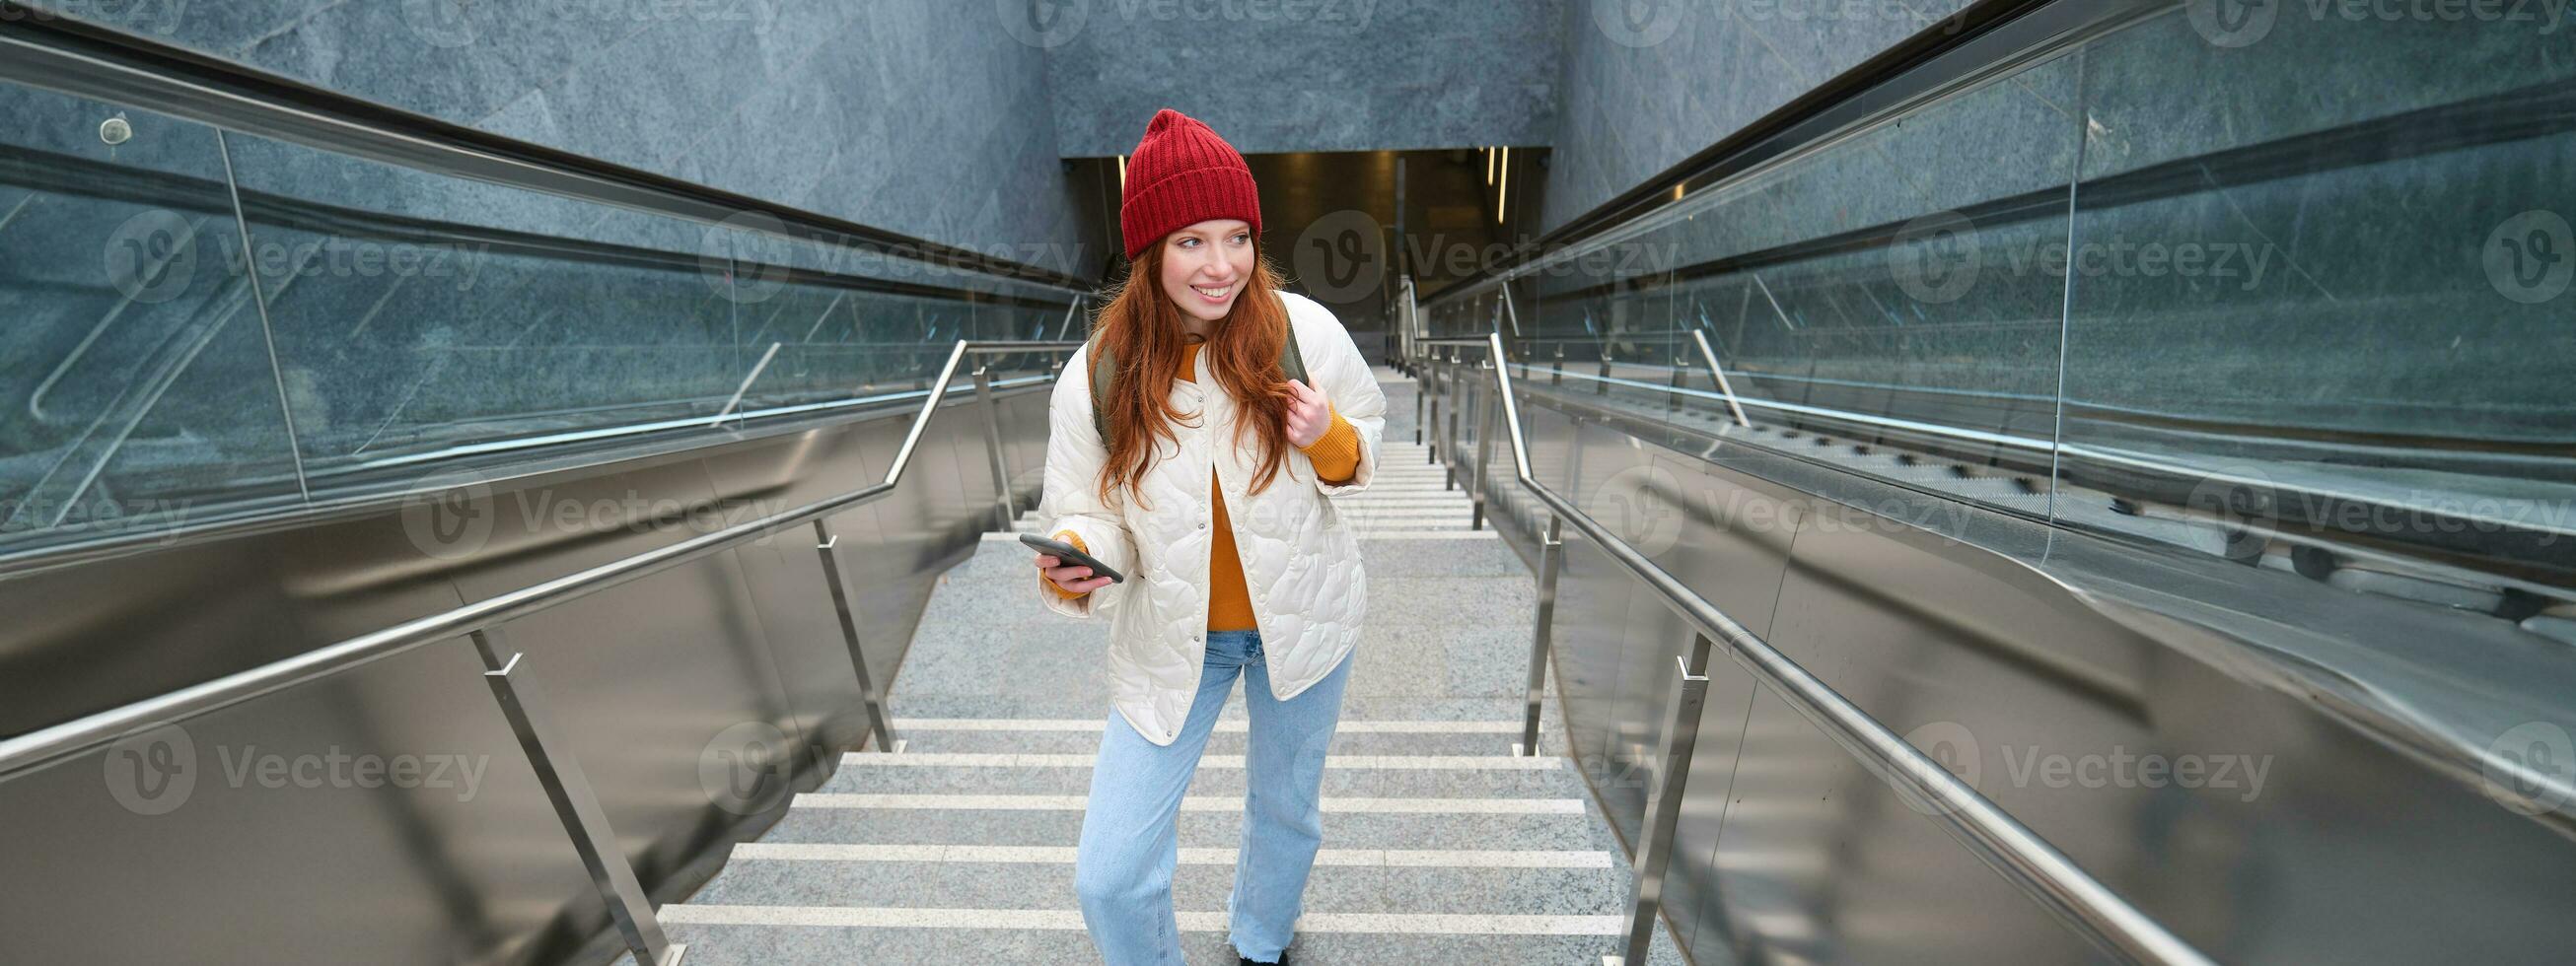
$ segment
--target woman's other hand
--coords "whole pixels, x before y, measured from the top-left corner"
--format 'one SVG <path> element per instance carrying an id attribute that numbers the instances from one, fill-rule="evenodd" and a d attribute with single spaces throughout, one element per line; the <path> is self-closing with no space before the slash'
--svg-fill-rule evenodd
<path id="1" fill-rule="evenodd" d="M 1292 379 L 1288 383 L 1297 398 L 1290 404 L 1286 418 L 1289 443 L 1300 449 L 1311 447 L 1331 428 L 1332 411 L 1324 394 L 1301 381 Z"/>

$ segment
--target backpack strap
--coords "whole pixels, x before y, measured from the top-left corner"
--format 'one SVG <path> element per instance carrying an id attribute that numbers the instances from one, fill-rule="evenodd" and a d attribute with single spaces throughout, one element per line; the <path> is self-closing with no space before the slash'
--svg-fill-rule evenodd
<path id="1" fill-rule="evenodd" d="M 1312 383 L 1308 379 L 1308 375 L 1294 328 L 1293 319 L 1290 319 L 1283 345 L 1280 367 L 1285 378 L 1305 382 L 1311 389 Z"/>
<path id="2" fill-rule="evenodd" d="M 1116 374 L 1116 362 L 1102 339 L 1094 338 L 1090 346 L 1091 379 L 1089 385 L 1092 407 L 1092 421 L 1105 449 L 1109 446 L 1108 423 L 1104 407 L 1108 388 Z"/>

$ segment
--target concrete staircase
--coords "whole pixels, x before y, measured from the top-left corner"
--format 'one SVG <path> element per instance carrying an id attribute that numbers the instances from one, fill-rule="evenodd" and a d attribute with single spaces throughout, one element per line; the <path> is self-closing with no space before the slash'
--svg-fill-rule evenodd
<path id="1" fill-rule="evenodd" d="M 1622 941 L 1631 879 L 1626 859 L 1568 758 L 1515 756 L 1534 592 L 1528 571 L 1490 531 L 1471 530 L 1464 491 L 1447 490 L 1411 436 L 1412 382 L 1382 369 L 1392 415 L 1372 489 L 1341 504 L 1360 523 L 1373 600 L 1323 782 L 1325 843 L 1309 881 L 1291 960 L 1299 964 L 1601 963 Z M 786 817 L 760 841 L 738 846 L 723 872 L 695 897 L 660 911 L 690 966 L 819 963 L 1099 963 L 1074 899 L 1073 865 L 1094 754 L 1110 714 L 1100 659 L 1107 623 L 1072 621 L 1037 608 L 1029 555 L 1012 534 L 991 534 L 975 556 L 943 578 L 891 691 L 901 751 L 851 753 L 823 788 L 796 797 Z M 1240 836 L 1247 720 L 1237 684 L 1183 804 L 1174 897 L 1188 963 L 1234 964 L 1222 911 Z M 1550 695 L 1539 749 L 1560 755 L 1566 746 Z M 1683 962 L 1659 930 L 1654 964 Z"/>

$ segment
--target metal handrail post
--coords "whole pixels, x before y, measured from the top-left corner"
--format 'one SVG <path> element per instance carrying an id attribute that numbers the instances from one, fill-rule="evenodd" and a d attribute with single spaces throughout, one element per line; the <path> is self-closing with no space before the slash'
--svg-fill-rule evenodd
<path id="1" fill-rule="evenodd" d="M 1487 503 L 1490 485 L 1489 467 L 1493 450 L 1492 442 L 1494 427 L 1495 402 L 1484 398 L 1478 407 L 1477 432 L 1477 454 L 1475 462 L 1471 529 L 1482 530 L 1488 511 Z M 1493 367 L 1493 363 L 1490 359 L 1480 363 L 1480 369 Z"/>
<path id="2" fill-rule="evenodd" d="M 1438 431 L 1440 420 L 1443 388 L 1441 381 L 1443 372 L 1436 351 L 1425 358 L 1427 378 L 1422 384 L 1429 393 L 1429 405 L 1430 427 L 1426 458 L 1427 465 L 1440 463 L 1441 444 Z"/>
<path id="3" fill-rule="evenodd" d="M 1524 755 L 1536 755 L 1544 688 L 1549 667 L 1552 642 L 1552 623 L 1557 597 L 1562 558 L 1562 517 L 1550 512 L 1540 548 L 1536 617 L 1527 675 L 1524 728 L 1519 748 Z"/>
<path id="4" fill-rule="evenodd" d="M 1442 461 L 1444 472 L 1444 491 L 1458 489 L 1458 469 L 1456 456 L 1459 434 L 1459 412 L 1460 404 L 1455 394 L 1461 390 L 1461 375 L 1454 347 L 1445 368 L 1448 373 L 1450 403 L 1446 427 L 1445 444 L 1450 456 Z"/>
<path id="5" fill-rule="evenodd" d="M 640 963 L 677 966 L 685 948 L 670 943 L 599 802 L 554 719 L 546 697 L 523 653 L 507 648 L 498 627 L 474 629 L 468 635 L 485 665 L 484 679 L 606 907 L 621 938 Z"/>
<path id="6" fill-rule="evenodd" d="M 878 751 L 891 754 L 901 750 L 890 724 L 890 716 L 872 681 L 862 646 L 854 609 L 849 599 L 846 584 L 834 553 L 838 538 L 831 533 L 825 520 L 817 518 L 812 524 L 818 554 L 845 646 L 851 660 L 863 708 Z"/>
<path id="7" fill-rule="evenodd" d="M 1684 387 L 1688 361 L 1687 357 L 1676 355 L 1673 361 L 1673 371 L 1669 381 L 1671 389 L 1676 391 L 1667 394 L 1668 413 L 1677 414 L 1683 409 L 1683 395 L 1679 391 Z"/>
<path id="8" fill-rule="evenodd" d="M 998 417 L 998 406 L 991 388 L 990 365 L 978 365 L 973 375 L 977 400 L 982 412 L 990 467 L 994 482 L 999 520 L 997 530 L 1006 531 L 1012 529 L 1017 513 L 1001 439 Z"/>
<path id="9" fill-rule="evenodd" d="M 1704 634 L 1695 634 L 1688 655 L 1676 657 L 1679 675 L 1669 700 L 1654 789 L 1649 798 L 1633 866 L 1634 876 L 1633 903 L 1623 962 L 1646 965 L 1671 859 L 1673 842 L 1705 704 L 1712 641 Z"/>
<path id="10" fill-rule="evenodd" d="M 1718 389 L 1725 398 L 1732 413 L 1740 425 L 1748 428 L 1752 426 L 1717 359 L 1705 330 L 1694 329 L 1692 334 L 1703 357 L 1710 368 Z"/>

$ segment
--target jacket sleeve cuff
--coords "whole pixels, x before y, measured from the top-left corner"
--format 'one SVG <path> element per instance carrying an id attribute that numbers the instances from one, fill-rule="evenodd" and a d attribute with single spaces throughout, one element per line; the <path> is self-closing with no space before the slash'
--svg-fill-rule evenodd
<path id="1" fill-rule="evenodd" d="M 1328 485 L 1339 485 L 1351 481 L 1356 474 L 1361 454 L 1360 442 L 1355 429 L 1328 400 L 1331 424 L 1327 431 L 1311 445 L 1301 448 L 1311 459 L 1319 480 Z"/>

